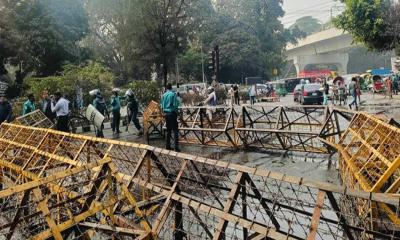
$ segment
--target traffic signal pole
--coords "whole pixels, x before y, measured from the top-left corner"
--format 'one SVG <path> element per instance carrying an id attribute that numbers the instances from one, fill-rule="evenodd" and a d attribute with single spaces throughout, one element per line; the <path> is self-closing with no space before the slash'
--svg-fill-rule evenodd
<path id="1" fill-rule="evenodd" d="M 219 45 L 215 46 L 213 50 L 209 51 L 209 68 L 212 72 L 214 77 L 215 82 L 219 82 L 220 61 Z"/>

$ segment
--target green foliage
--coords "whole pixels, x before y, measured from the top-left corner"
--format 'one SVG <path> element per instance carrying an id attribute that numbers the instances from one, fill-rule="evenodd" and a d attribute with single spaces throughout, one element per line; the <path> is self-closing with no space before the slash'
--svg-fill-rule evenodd
<path id="1" fill-rule="evenodd" d="M 395 48 L 395 42 L 393 37 L 393 33 L 388 32 L 389 25 L 387 20 L 389 14 L 390 4 L 390 0 L 344 0 L 346 10 L 334 20 L 335 26 L 352 34 L 356 42 L 364 43 L 369 49 L 384 50 L 389 50 Z"/>
<path id="2" fill-rule="evenodd" d="M 311 16 L 305 16 L 295 21 L 297 22 L 295 22 L 293 25 L 289 27 L 289 30 L 295 30 L 297 26 L 298 30 L 299 30 L 303 32 L 307 35 L 310 35 L 321 30 L 323 26 L 322 25 L 319 21 L 319 20 Z"/>
<path id="3" fill-rule="evenodd" d="M 160 102 L 160 96 L 161 88 L 160 88 L 158 83 L 150 81 L 133 81 L 135 82 L 131 83 L 124 87 L 125 88 L 129 88 L 133 91 L 136 98 L 142 106 L 146 106 L 152 101 Z"/>
<path id="4" fill-rule="evenodd" d="M 229 48 L 223 47 L 220 52 L 226 52 L 232 56 L 238 53 L 237 57 L 242 60 L 237 62 L 241 62 L 241 68 L 247 69 L 240 69 L 236 73 L 236 80 L 238 76 L 242 79 L 249 76 L 262 76 L 268 78 L 272 77 L 272 73 L 275 68 L 279 70 L 283 66 L 284 58 L 282 53 L 291 33 L 284 29 L 283 25 L 278 19 L 284 15 L 281 0 L 267 0 L 263 1 L 255 0 L 233 0 L 229 1 L 224 1 L 221 5 L 223 16 L 222 20 L 225 26 L 224 30 L 217 38 L 220 42 L 224 42 Z M 234 66 L 229 66 L 227 73 L 238 68 Z M 223 68 L 227 65 L 222 64 Z"/>
<path id="5" fill-rule="evenodd" d="M 5 48 L 7 54 L 1 63 L 8 62 L 21 68 L 24 77 L 29 72 L 35 72 L 35 76 L 48 76 L 57 73 L 66 61 L 74 62 L 80 59 L 80 47 L 76 44 L 81 38 L 87 34 L 88 26 L 82 0 L 72 0 L 68 1 L 60 0 L 44 0 L 32 1 L 14 0 L 12 1 L 1 1 L 0 14 L 3 18 L 0 22 L 0 29 L 6 31 L 7 38 L 0 37 L 0 49 Z"/>
<path id="6" fill-rule="evenodd" d="M 192 47 L 179 56 L 179 63 L 180 71 L 184 78 L 190 82 L 190 81 L 194 80 L 201 81 L 202 79 L 202 60 L 206 61 L 207 60 L 207 56 L 203 52 L 203 56 L 202 57 L 201 51 Z M 204 66 L 208 66 L 207 65 L 204 61 Z"/>
<path id="7" fill-rule="evenodd" d="M 109 96 L 115 79 L 113 73 L 103 66 L 97 63 L 91 62 L 84 66 L 68 65 L 64 66 L 64 70 L 62 76 L 51 76 L 43 78 L 27 78 L 26 84 L 28 87 L 28 91 L 33 93 L 39 99 L 44 90 L 48 90 L 50 94 L 54 94 L 56 91 L 60 91 L 71 100 L 74 98 L 78 89 L 81 88 L 84 96 L 84 105 L 91 103 L 92 97 L 87 93 L 94 89 L 99 89 L 103 92 L 105 97 Z"/>

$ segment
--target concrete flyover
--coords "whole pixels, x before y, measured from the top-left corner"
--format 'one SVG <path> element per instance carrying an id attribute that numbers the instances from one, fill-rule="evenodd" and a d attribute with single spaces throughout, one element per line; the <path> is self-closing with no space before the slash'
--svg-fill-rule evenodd
<path id="1" fill-rule="evenodd" d="M 305 70 L 314 64 L 324 64 L 334 66 L 337 68 L 338 73 L 342 75 L 347 74 L 347 66 L 349 59 L 348 49 L 353 48 L 353 39 L 350 34 L 336 28 L 332 28 L 327 30 L 310 35 L 303 39 L 299 40 L 297 44 L 288 44 L 286 48 L 286 55 L 288 60 L 292 60 L 296 68 L 297 74 L 300 72 Z"/>

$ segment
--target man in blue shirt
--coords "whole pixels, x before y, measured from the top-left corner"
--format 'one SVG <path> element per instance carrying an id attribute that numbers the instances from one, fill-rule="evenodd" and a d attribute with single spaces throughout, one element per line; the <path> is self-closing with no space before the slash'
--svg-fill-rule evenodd
<path id="1" fill-rule="evenodd" d="M 171 133 L 173 130 L 174 134 L 174 140 L 175 146 L 174 144 L 175 150 L 176 152 L 180 152 L 179 145 L 179 138 L 178 119 L 177 121 L 179 103 L 178 98 L 176 93 L 172 91 L 172 86 L 169 82 L 166 86 L 167 90 L 162 97 L 161 106 L 165 116 L 167 131 L 166 145 L 166 149 L 171 150 L 172 150 L 170 143 L 171 137 Z"/>

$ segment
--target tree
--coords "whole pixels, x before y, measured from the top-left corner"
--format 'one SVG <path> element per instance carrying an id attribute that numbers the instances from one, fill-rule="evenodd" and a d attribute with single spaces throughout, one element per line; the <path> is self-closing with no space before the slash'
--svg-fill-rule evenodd
<path id="1" fill-rule="evenodd" d="M 259 44 L 258 49 L 262 62 L 260 71 L 253 71 L 252 74 L 256 75 L 264 76 L 271 79 L 274 68 L 280 70 L 284 62 L 283 52 L 290 34 L 283 26 L 279 19 L 284 15 L 284 13 L 281 0 L 266 0 L 262 1 L 256 0 L 239 0 L 223 1 L 219 0 L 217 4 L 217 7 L 221 13 L 231 17 L 234 22 L 233 27 L 240 26 L 246 33 L 248 35 L 254 36 Z M 260 69 L 256 60 L 252 69 Z M 225 31 L 229 31 L 233 24 L 229 24 Z M 258 59 L 258 54 L 253 58 Z"/>
<path id="2" fill-rule="evenodd" d="M 2 21 L 0 28 L 3 29 L 9 29 L 10 35 L 13 39 L 13 51 L 2 60 L 19 67 L 17 74 L 20 81 L 30 72 L 34 72 L 37 76 L 47 76 L 55 73 L 60 70 L 65 61 L 69 61 L 73 62 L 79 59 L 80 47 L 76 44 L 87 32 L 87 27 L 86 14 L 83 7 L 83 1 L 79 0 L 64 1 L 60 0 L 17 0 L 13 1 L 9 0 L 1 0 L 0 14 L 2 15 Z M 1 45 L 6 47 L 6 44 Z"/>
<path id="3" fill-rule="evenodd" d="M 138 54 L 140 46 L 139 34 L 143 31 L 139 14 L 140 10 L 139 0 L 122 0 L 118 1 L 100 0 L 92 0 L 88 2 L 86 9 L 88 11 L 91 34 L 85 39 L 84 44 L 93 51 L 97 59 L 114 71 L 118 79 L 118 85 L 123 85 L 132 78 L 139 79 L 146 74 L 146 69 L 140 66 L 145 65 L 141 60 L 141 56 Z"/>
<path id="4" fill-rule="evenodd" d="M 310 35 L 316 32 L 318 32 L 322 30 L 322 25 L 319 21 L 319 20 L 311 16 L 305 16 L 301 18 L 296 20 L 296 21 L 293 25 L 289 27 L 289 30 L 295 30 L 297 26 L 298 30 L 299 30 L 303 32 L 307 35 Z"/>
<path id="5" fill-rule="evenodd" d="M 141 50 L 142 55 L 146 55 L 161 67 L 163 79 L 163 85 L 166 86 L 168 79 L 168 74 L 171 62 L 173 62 L 178 54 L 183 51 L 186 44 L 186 36 L 185 27 L 187 23 L 187 16 L 186 12 L 189 7 L 189 0 L 143 0 L 141 6 L 142 23 L 144 27 L 144 32 L 141 32 L 142 44 Z"/>
<path id="6" fill-rule="evenodd" d="M 204 53 L 202 57 L 202 55 L 201 50 L 196 48 L 192 46 L 183 53 L 178 56 L 178 59 L 180 71 L 185 79 L 190 80 L 201 80 L 202 78 L 202 61 L 204 61 L 208 58 L 207 57 Z M 206 63 L 204 62 L 205 67 Z"/>
<path id="7" fill-rule="evenodd" d="M 364 43 L 367 48 L 381 51 L 393 49 L 399 42 L 396 36 L 397 32 L 390 31 L 390 21 L 388 21 L 388 17 L 390 14 L 390 10 L 392 7 L 389 0 L 345 0 L 345 11 L 334 20 L 335 26 L 348 32 L 353 35 L 354 40 L 357 42 Z"/>

